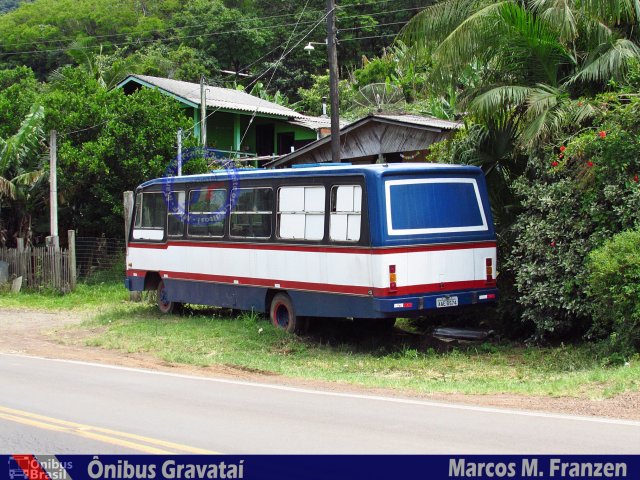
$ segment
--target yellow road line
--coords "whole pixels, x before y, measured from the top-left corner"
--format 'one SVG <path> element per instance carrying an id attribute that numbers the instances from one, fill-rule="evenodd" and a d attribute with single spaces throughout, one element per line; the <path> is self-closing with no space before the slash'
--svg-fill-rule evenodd
<path id="1" fill-rule="evenodd" d="M 39 428 L 67 433 L 148 453 L 157 453 L 161 454 L 178 453 L 207 454 L 220 454 L 218 452 L 134 434 L 53 418 L 33 413 L 0 406 L 0 419 L 11 421 Z"/>

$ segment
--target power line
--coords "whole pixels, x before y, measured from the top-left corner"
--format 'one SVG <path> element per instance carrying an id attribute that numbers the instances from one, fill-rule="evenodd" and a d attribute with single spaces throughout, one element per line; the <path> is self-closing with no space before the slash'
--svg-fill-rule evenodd
<path id="1" fill-rule="evenodd" d="M 263 26 L 261 27 L 255 27 L 251 28 L 226 31 L 222 31 L 182 36 L 178 36 L 168 37 L 162 40 L 166 41 L 173 40 L 181 40 L 189 38 L 207 37 L 260 30 L 273 29 L 273 26 Z M 0 52 L 3 55 L 13 55 L 39 53 L 45 53 L 64 52 L 71 49 L 69 46 L 52 49 L 30 50 L 22 51 Z M 159 39 L 145 40 L 137 39 L 139 40 L 118 43 L 114 43 L 110 46 L 118 47 L 151 43 L 155 43 Z M 94 45 L 90 46 L 81 46 L 75 47 L 72 49 L 80 50 L 89 50 L 103 47 L 101 45 Z M 293 23 L 288 24 L 278 25 L 276 27 L 283 27 L 296 25 Z M 301 23 L 305 24 L 310 24 L 314 21 L 309 21 Z"/>
<path id="2" fill-rule="evenodd" d="M 325 14 L 323 18 L 311 28 L 307 34 L 299 40 L 293 48 L 287 52 L 287 48 L 293 37 L 297 28 L 296 24 L 283 49 L 283 53 L 273 67 L 273 72 L 265 89 L 266 90 L 268 89 L 274 77 L 278 67 L 284 59 L 292 50 L 298 46 L 300 42 L 313 32 L 317 26 L 334 10 L 331 10 Z M 257 107 L 256 107 L 240 140 L 240 146 L 241 146 L 257 113 Z M 309 0 L 307 0 L 298 20 L 300 20 L 309 3 Z M 258 78 L 253 81 L 257 82 Z"/>
<path id="3" fill-rule="evenodd" d="M 174 26 L 161 29 L 146 30 L 124 33 L 98 35 L 87 37 L 91 39 L 97 39 L 119 37 L 135 34 L 140 35 L 157 33 L 161 32 L 191 28 L 198 28 L 210 26 L 210 22 L 206 24 L 195 24 Z M 17 42 L 5 44 L 0 44 L 0 47 L 24 45 L 35 45 L 60 42 L 72 42 L 78 40 L 78 38 L 65 37 L 65 38 L 27 42 Z M 242 20 L 250 21 L 259 20 L 266 20 L 274 18 L 279 18 L 293 16 L 297 15 L 297 13 L 292 13 L 262 17 L 248 17 Z M 320 10 L 308 11 L 309 15 L 315 13 L 320 14 L 325 13 Z M 287 26 L 287 24 L 275 25 L 275 27 L 282 26 Z M 263 28 L 273 28 L 273 26 Z M 135 26 L 131 26 L 130 28 L 135 28 Z M 307 23 L 313 23 L 312 21 Z"/>
<path id="4" fill-rule="evenodd" d="M 393 37 L 397 36 L 397 33 L 393 34 L 388 34 L 373 36 L 362 37 L 358 37 L 343 39 L 340 40 L 340 43 L 351 41 L 356 41 L 372 39 L 389 37 Z"/>
<path id="5" fill-rule="evenodd" d="M 153 43 L 160 41 L 164 41 L 179 40 L 191 38 L 216 36 L 285 27 L 299 25 L 299 24 L 306 25 L 314 23 L 314 21 L 301 22 L 281 24 L 224 31 L 213 32 L 184 36 L 179 36 L 175 35 L 161 39 L 142 40 L 141 38 L 127 42 L 113 43 L 112 46 L 117 47 Z M 59 48 L 16 51 L 10 51 L 0 52 L 3 55 L 16 55 L 38 53 L 48 53 L 65 52 L 71 49 L 69 46 Z M 419 9 L 420 7 L 409 8 L 378 12 L 373 12 L 369 14 L 361 14 L 338 17 L 339 22 L 341 20 L 383 15 Z M 0 44 L 0 48 L 4 48 L 8 46 L 25 45 L 37 45 L 49 43 L 58 43 L 66 41 L 80 41 L 84 39 L 72 38 L 62 38 L 64 39 L 46 40 L 34 42 L 21 42 L 10 44 Z M 178 30 L 203 26 L 207 26 L 208 24 L 202 25 L 194 25 L 170 27 L 171 28 L 136 32 L 140 35 L 144 35 L 156 33 L 162 31 Z M 125 34 L 117 34 L 97 36 L 86 38 L 83 40 L 92 40 L 102 38 L 110 38 L 130 35 L 130 32 Z M 89 50 L 99 48 L 103 45 L 92 45 L 72 47 L 77 50 Z M 275 18 L 294 15 L 292 13 L 280 16 L 264 17 L 264 19 Z M 262 20 L 260 19 L 250 19 L 253 20 Z"/>
<path id="6" fill-rule="evenodd" d="M 240 72 L 247 71 L 251 67 L 258 63 L 280 48 L 280 44 L 256 60 L 249 64 L 243 67 L 238 70 Z M 339 32 L 346 31 L 350 31 L 368 28 L 377 28 L 380 26 L 386 26 L 398 24 L 403 24 L 406 22 L 393 22 L 391 23 L 380 24 L 373 26 L 364 26 L 351 28 L 347 28 L 339 29 Z M 379 15 L 387 13 L 394 13 L 404 11 L 413 10 L 417 8 L 415 6 L 414 8 L 395 10 L 390 11 L 386 12 L 377 12 L 376 15 Z M 356 18 L 361 17 L 366 15 L 351 15 L 353 16 L 342 17 L 342 19 L 349 18 Z M 341 6 L 336 8 L 342 8 Z M 380 2 L 374 2 L 377 3 L 382 3 Z"/>
<path id="7" fill-rule="evenodd" d="M 382 3 L 395 3 L 398 1 L 396 0 L 377 0 L 379 1 L 363 3 L 348 5 L 341 5 L 338 7 L 339 9 L 354 8 L 361 8 Z M 412 7 L 415 8 L 425 8 L 429 5 L 426 5 L 418 7 Z"/>
<path id="8" fill-rule="evenodd" d="M 389 23 L 385 23 L 369 26 L 362 26 L 358 27 L 348 28 L 339 29 L 339 32 L 353 31 L 367 29 L 379 28 L 381 27 L 395 25 L 404 24 L 407 22 L 391 22 Z"/>

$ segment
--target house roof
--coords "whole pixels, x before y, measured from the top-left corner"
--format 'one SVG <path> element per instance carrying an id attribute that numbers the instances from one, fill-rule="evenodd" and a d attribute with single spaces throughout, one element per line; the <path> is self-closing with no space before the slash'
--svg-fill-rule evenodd
<path id="1" fill-rule="evenodd" d="M 385 124 L 389 124 L 401 127 L 417 129 L 422 131 L 433 132 L 436 134 L 441 134 L 459 129 L 464 125 L 460 122 L 455 122 L 439 119 L 433 117 L 405 114 L 391 115 L 375 113 L 377 114 L 371 114 L 361 119 L 340 128 L 340 138 L 367 124 L 376 122 Z M 286 165 L 293 163 L 296 159 L 324 146 L 332 141 L 330 135 L 313 142 L 291 153 L 280 157 L 271 162 L 266 164 L 267 167 L 276 167 Z"/>
<path id="2" fill-rule="evenodd" d="M 371 116 L 381 119 L 409 124 L 411 124 L 428 127 L 434 127 L 446 130 L 457 130 L 463 126 L 463 122 L 453 122 L 428 116 L 424 116 L 409 114 L 399 114 L 395 115 L 379 114 L 374 114 Z"/>
<path id="3" fill-rule="evenodd" d="M 307 117 L 289 108 L 258 98 L 243 91 L 211 86 L 206 86 L 206 107 L 215 108 L 278 116 L 295 119 L 315 117 Z M 182 100 L 193 107 L 200 107 L 200 84 L 165 78 L 141 75 L 130 75 L 117 86 L 121 87 L 132 81 L 144 86 L 157 88 Z"/>
<path id="4" fill-rule="evenodd" d="M 330 129 L 331 125 L 331 119 L 328 117 L 323 117 L 301 116 L 293 119 L 287 122 L 294 125 L 301 126 L 307 128 L 316 130 L 325 129 Z M 340 126 L 341 128 L 349 124 L 343 120 L 340 120 Z"/>

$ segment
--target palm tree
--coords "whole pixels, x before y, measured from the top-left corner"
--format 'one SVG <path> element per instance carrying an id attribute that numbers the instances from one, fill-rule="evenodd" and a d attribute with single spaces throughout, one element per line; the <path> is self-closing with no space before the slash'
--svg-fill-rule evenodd
<path id="1" fill-rule="evenodd" d="M 17 133 L 7 139 L 0 138 L 0 207 L 4 204 L 8 204 L 16 214 L 13 220 L 18 222 L 17 235 L 23 237 L 27 232 L 21 230 L 30 230 L 30 222 L 23 222 L 24 218 L 28 216 L 25 207 L 30 190 L 38 181 L 44 177 L 44 173 L 39 164 L 39 160 L 44 136 L 43 126 L 44 120 L 44 107 L 34 105 L 23 121 Z"/>
<path id="2" fill-rule="evenodd" d="M 468 94 L 468 109 L 482 123 L 489 121 L 501 126 L 511 123 L 515 128 L 517 145 L 532 149 L 568 124 L 580 122 L 594 112 L 588 104 L 578 106 L 570 100 L 585 93 L 602 91 L 609 81 L 622 79 L 632 62 L 640 60 L 636 34 L 640 12 L 640 0 L 532 0 L 528 2 L 505 0 L 445 0 L 423 10 L 408 23 L 401 34 L 402 40 L 431 51 L 438 77 L 454 83 L 458 72 L 469 64 L 483 65 L 481 86 Z"/>

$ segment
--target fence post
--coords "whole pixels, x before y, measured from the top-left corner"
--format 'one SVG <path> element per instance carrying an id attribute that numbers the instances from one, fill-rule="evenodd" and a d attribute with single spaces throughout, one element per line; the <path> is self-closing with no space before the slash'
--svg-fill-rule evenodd
<path id="1" fill-rule="evenodd" d="M 76 253 L 75 234 L 75 230 L 68 230 L 68 242 L 69 268 L 69 280 L 70 290 L 74 290 L 76 287 Z"/>
<path id="2" fill-rule="evenodd" d="M 16 274 L 18 277 L 27 276 L 27 259 L 24 253 L 25 248 L 24 239 L 20 237 L 16 238 L 17 246 L 17 270 Z M 28 279 L 26 279 L 25 283 L 28 283 Z"/>

